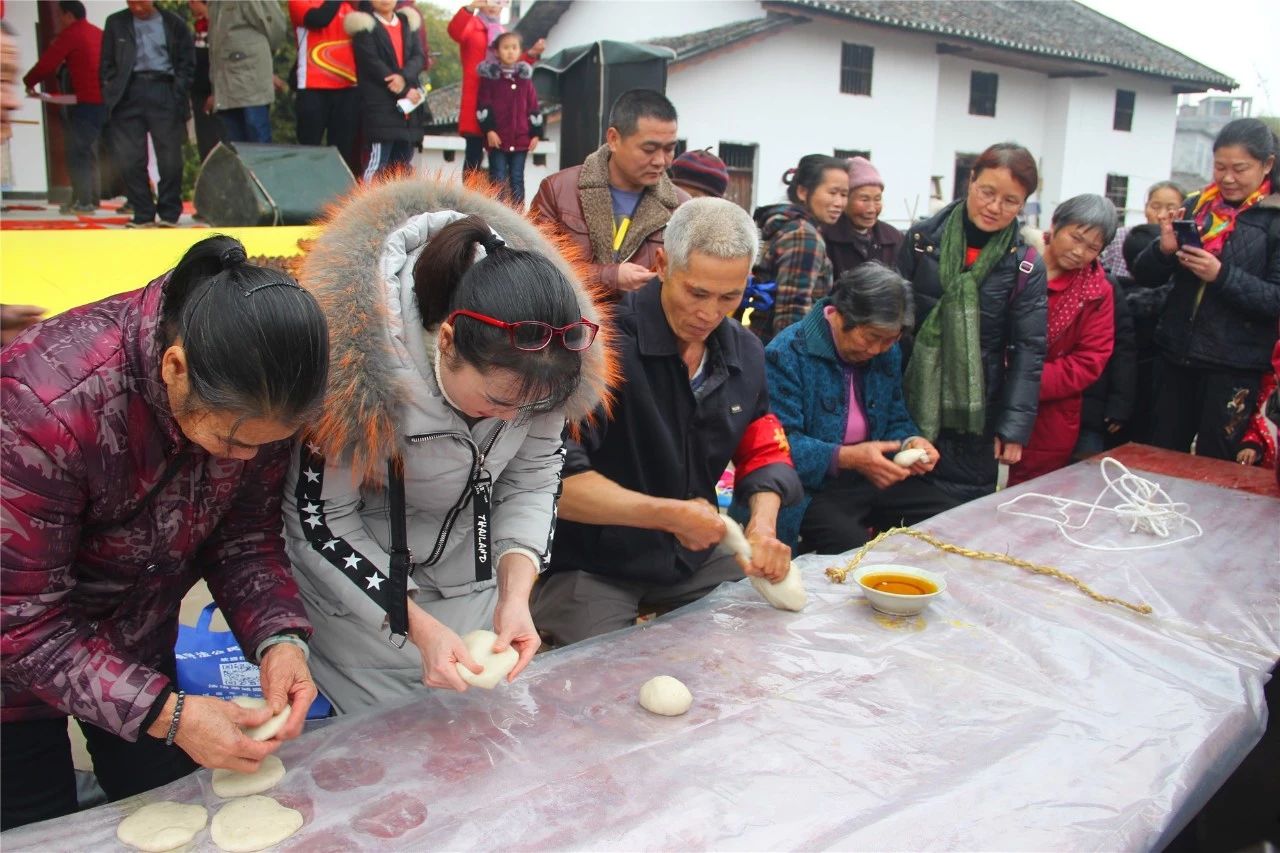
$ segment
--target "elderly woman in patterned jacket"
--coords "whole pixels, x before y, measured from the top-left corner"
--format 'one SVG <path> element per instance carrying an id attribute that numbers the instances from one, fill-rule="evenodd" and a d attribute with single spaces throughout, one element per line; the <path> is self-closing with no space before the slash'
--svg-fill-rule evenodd
<path id="1" fill-rule="evenodd" d="M 217 235 L 195 244 L 173 270 L 145 287 L 67 312 L 28 330 L 0 354 L 2 404 L 3 536 L 0 540 L 2 707 L 0 714 L 0 815 L 4 829 L 75 812 L 77 799 L 66 717 L 73 716 L 84 732 L 99 783 L 112 801 L 167 783 L 201 765 L 249 773 L 284 740 L 297 736 L 316 692 L 307 667 L 308 621 L 285 555 L 280 507 L 291 436 L 322 398 L 328 364 L 328 327 L 316 301 L 287 276 L 248 264 L 239 241 Z M 200 579 L 205 580 L 251 662 L 259 663 L 267 708 L 252 711 L 212 697 L 186 697 L 174 688 L 174 651 L 181 598 Z M 241 731 L 289 708 L 289 717 L 278 737 L 258 743 Z"/>

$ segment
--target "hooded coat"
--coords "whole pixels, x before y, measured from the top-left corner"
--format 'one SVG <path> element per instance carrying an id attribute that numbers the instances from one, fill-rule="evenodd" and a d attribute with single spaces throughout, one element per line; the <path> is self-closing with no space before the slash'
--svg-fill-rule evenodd
<path id="1" fill-rule="evenodd" d="M 350 38 L 357 71 L 357 86 L 362 104 L 363 133 L 368 142 L 408 141 L 420 145 L 424 126 L 429 120 L 429 107 L 424 103 L 405 116 L 399 109 L 396 103 L 408 94 L 409 90 L 420 86 L 419 78 L 428 65 L 418 34 L 421 25 L 421 16 L 412 6 L 395 11 L 400 25 L 394 28 L 385 27 L 371 14 L 363 12 L 348 13 L 342 23 Z M 390 92 L 384 78 L 396 73 L 405 79 L 404 87 L 397 92 Z M 392 37 L 400 38 L 403 63 L 398 63 Z"/>
<path id="2" fill-rule="evenodd" d="M 557 244 L 510 208 L 482 194 L 454 184 L 413 178 L 383 183 L 355 196 L 328 222 L 303 262 L 299 280 L 316 295 L 331 324 L 331 374 L 324 411 L 308 440 L 297 445 L 284 493 L 286 541 L 306 606 L 318 625 L 311 662 L 322 691 L 345 713 L 421 688 L 421 658 L 412 643 L 400 648 L 388 643 L 386 578 L 390 563 L 389 499 L 384 484 L 388 460 L 398 460 L 405 488 L 408 545 L 412 552 L 409 594 L 458 633 L 489 626 L 492 613 L 472 607 L 473 624 L 448 624 L 470 597 L 492 599 L 495 580 L 480 577 L 473 492 L 483 477 L 492 481 L 488 565 L 496 566 L 507 551 L 525 551 L 544 567 L 549 555 L 564 456 L 562 432 L 566 422 L 581 422 L 608 399 L 611 365 L 606 320 L 576 270 L 565 261 Z M 583 316 L 603 326 L 594 344 L 583 352 L 581 384 L 562 410 L 512 422 L 488 417 L 471 425 L 444 399 L 435 374 L 437 328 L 424 329 L 413 290 L 413 267 L 424 247 L 446 225 L 470 214 L 480 215 L 509 247 L 542 252 L 561 267 L 575 287 Z"/>

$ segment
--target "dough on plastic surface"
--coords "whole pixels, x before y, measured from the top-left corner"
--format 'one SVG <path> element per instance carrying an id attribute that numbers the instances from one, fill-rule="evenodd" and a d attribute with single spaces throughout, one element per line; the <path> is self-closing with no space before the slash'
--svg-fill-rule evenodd
<path id="1" fill-rule="evenodd" d="M 271 789 L 284 777 L 286 771 L 283 763 L 276 755 L 268 755 L 261 763 L 257 771 L 250 773 L 242 773 L 225 769 L 214 769 L 212 776 L 212 786 L 216 795 L 225 799 L 248 796 L 262 793 Z"/>
<path id="2" fill-rule="evenodd" d="M 207 811 L 203 806 L 183 804 L 169 801 L 163 801 L 144 805 L 124 819 L 117 827 L 116 836 L 121 843 L 148 853 L 160 853 L 187 845 L 204 827 L 207 820 Z"/>
<path id="3" fill-rule="evenodd" d="M 212 840 L 219 848 L 227 853 L 254 853 L 276 844 L 297 832 L 304 825 L 304 818 L 300 812 L 282 805 L 272 798 L 259 795 L 253 795 L 232 801 L 218 811 L 212 819 L 210 826 Z"/>
<path id="4" fill-rule="evenodd" d="M 659 675 L 642 684 L 639 693 L 639 701 L 642 707 L 653 713 L 665 716 L 678 716 L 687 712 L 691 706 L 693 699 L 691 692 L 683 683 L 671 676 Z"/>

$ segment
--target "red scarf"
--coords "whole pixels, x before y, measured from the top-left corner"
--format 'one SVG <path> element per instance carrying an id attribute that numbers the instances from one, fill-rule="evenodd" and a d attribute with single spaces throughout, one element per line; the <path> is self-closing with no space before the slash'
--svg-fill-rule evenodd
<path id="1" fill-rule="evenodd" d="M 1060 276 L 1048 283 L 1050 293 L 1047 322 L 1048 330 L 1048 345 L 1052 347 L 1070 327 L 1086 303 L 1101 298 L 1111 286 L 1100 263 L 1096 260 L 1077 270 Z"/>

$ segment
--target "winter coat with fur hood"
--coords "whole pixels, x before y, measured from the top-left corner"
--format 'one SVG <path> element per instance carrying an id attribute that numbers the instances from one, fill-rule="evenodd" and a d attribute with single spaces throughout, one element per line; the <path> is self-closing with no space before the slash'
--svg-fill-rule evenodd
<path id="1" fill-rule="evenodd" d="M 652 269 L 656 269 L 656 250 L 662 247 L 665 225 L 677 207 L 691 197 L 674 185 L 665 174 L 656 185 L 645 189 L 632 217 L 632 222 L 618 251 L 613 250 L 614 217 L 609 180 L 609 148 L 606 144 L 585 159 L 582 165 L 564 169 L 543 179 L 529 209 L 531 215 L 541 217 L 574 243 L 589 260 L 592 282 L 616 293 L 618 268 L 622 262 L 632 262 Z"/>
<path id="2" fill-rule="evenodd" d="M 421 142 L 424 124 L 428 121 L 429 110 L 425 102 L 406 116 L 397 108 L 397 101 L 406 96 L 410 89 L 420 86 L 419 77 L 426 67 L 426 59 L 418 33 L 421 26 L 421 17 L 413 7 L 407 7 L 396 12 L 398 27 L 386 27 L 372 13 L 352 12 L 344 18 L 344 27 L 351 40 L 357 71 L 357 86 L 362 104 L 363 130 L 367 142 L 409 141 L 416 144 Z M 397 73 L 405 80 L 404 88 L 397 92 L 390 92 L 384 78 Z M 399 62 L 391 38 L 400 38 L 403 63 Z"/>
<path id="3" fill-rule="evenodd" d="M 389 459 L 400 459 L 406 496 L 408 544 L 412 554 L 410 596 L 424 583 L 447 599 L 493 587 L 494 579 L 478 579 L 472 493 L 482 477 L 492 480 L 490 524 L 491 566 L 513 548 L 531 552 L 545 565 L 554 528 L 563 459 L 562 427 L 586 419 L 607 397 L 611 363 L 606 322 L 576 270 L 565 261 L 556 243 L 504 204 L 455 184 L 411 178 L 379 184 L 351 199 L 326 226 L 302 264 L 299 280 L 316 295 L 329 320 L 331 336 L 331 372 L 324 413 L 308 440 L 296 446 L 284 497 L 286 540 L 307 604 L 363 621 L 376 641 L 384 643 L 391 542 L 388 491 L 383 487 Z M 595 343 L 583 353 L 581 385 L 562 410 L 518 422 L 487 418 L 470 425 L 444 400 L 434 370 L 436 329 L 424 330 L 413 290 L 413 266 L 424 247 L 444 226 L 467 215 L 480 215 L 510 247 L 541 252 L 553 260 L 577 287 L 583 317 L 603 325 Z"/>

